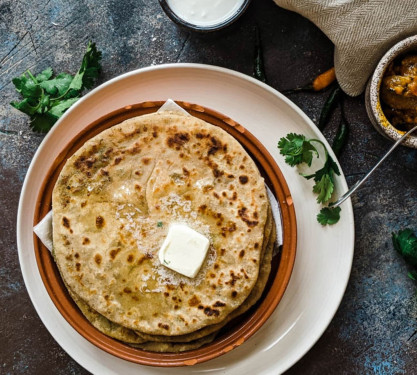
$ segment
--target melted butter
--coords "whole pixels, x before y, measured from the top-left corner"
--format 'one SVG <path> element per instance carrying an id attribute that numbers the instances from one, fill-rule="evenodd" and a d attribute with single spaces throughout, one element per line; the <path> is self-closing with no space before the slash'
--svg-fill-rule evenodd
<path id="1" fill-rule="evenodd" d="M 231 18 L 240 8 L 244 2 L 244 0 L 167 0 L 167 2 L 172 11 L 180 18 L 189 23 L 199 26 L 215 26 Z"/>

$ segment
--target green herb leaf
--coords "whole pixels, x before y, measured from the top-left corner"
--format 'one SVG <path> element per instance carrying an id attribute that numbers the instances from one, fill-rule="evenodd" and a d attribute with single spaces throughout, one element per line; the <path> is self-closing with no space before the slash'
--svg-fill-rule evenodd
<path id="1" fill-rule="evenodd" d="M 317 149 L 307 140 L 304 135 L 300 135 L 293 133 L 289 133 L 286 137 L 282 137 L 279 141 L 278 146 L 282 155 L 286 156 L 285 160 L 290 166 L 294 166 L 300 164 L 304 162 L 309 166 L 311 166 L 313 155 L 314 154 L 318 155 Z"/>
<path id="2" fill-rule="evenodd" d="M 29 102 L 29 99 L 27 98 L 25 99 L 24 99 L 20 102 L 12 102 L 10 103 L 13 107 L 30 116 L 34 115 L 37 111 L 37 107 L 32 106 Z"/>
<path id="3" fill-rule="evenodd" d="M 323 167 L 323 168 L 310 175 L 302 175 L 308 179 L 313 178 L 316 183 L 313 187 L 313 192 L 318 194 L 317 201 L 319 203 L 326 203 L 331 197 L 334 190 L 334 174 L 341 175 L 337 165 L 329 155 Z"/>
<path id="4" fill-rule="evenodd" d="M 332 225 L 338 222 L 340 218 L 340 216 L 341 208 L 339 207 L 334 208 L 328 207 L 323 207 L 317 217 L 317 221 L 322 225 Z"/>
<path id="5" fill-rule="evenodd" d="M 55 123 L 58 119 L 58 118 L 54 116 L 47 112 L 46 113 L 37 115 L 36 116 L 31 118 L 31 120 L 30 127 L 36 132 L 43 133 L 47 133 Z"/>
<path id="6" fill-rule="evenodd" d="M 404 258 L 406 262 L 412 266 L 417 267 L 417 238 L 412 229 L 406 228 L 408 229 L 401 230 L 397 233 L 392 233 L 392 239 L 393 245 L 396 251 Z"/>
<path id="7" fill-rule="evenodd" d="M 85 88 L 89 89 L 93 86 L 94 82 L 98 77 L 101 68 L 99 62 L 101 59 L 101 52 L 97 51 L 95 43 L 90 42 L 87 47 L 87 50 L 84 56 L 80 69 L 75 76 L 71 83 L 70 88 L 78 91 L 82 91 Z"/>
<path id="8" fill-rule="evenodd" d="M 40 82 L 48 80 L 52 77 L 53 73 L 52 67 L 51 69 L 50 67 L 39 73 L 41 74 L 36 75 L 36 79 L 39 83 Z"/>
<path id="9" fill-rule="evenodd" d="M 20 82 L 20 91 L 23 97 L 31 98 L 37 100 L 41 97 L 43 92 L 41 87 L 38 85 L 37 81 L 31 78 L 26 78 L 26 76 L 22 76 Z"/>
<path id="10" fill-rule="evenodd" d="M 54 77 L 52 68 L 48 68 L 35 76 L 28 70 L 20 76 L 13 79 L 12 81 L 16 89 L 24 98 L 20 101 L 15 101 L 10 104 L 15 108 L 30 116 L 31 120 L 30 126 L 34 131 L 46 133 L 71 105 L 75 103 L 80 97 L 83 90 L 87 88 L 91 88 L 100 71 L 100 66 L 101 52 L 97 51 L 95 44 L 90 42 L 88 45 L 79 70 L 74 77 L 67 73 L 61 73 Z"/>
<path id="11" fill-rule="evenodd" d="M 334 189 L 334 184 L 332 180 L 331 175 L 327 174 L 323 174 L 313 187 L 313 192 L 319 195 L 317 197 L 317 202 L 320 203 L 324 203 L 328 201 L 331 197 Z"/>
<path id="12" fill-rule="evenodd" d="M 80 97 L 74 97 L 76 98 L 72 98 L 60 101 L 49 110 L 48 113 L 58 118 L 62 116 L 65 111 L 73 104 L 80 99 L 78 98 Z"/>
<path id="13" fill-rule="evenodd" d="M 303 135 L 293 133 L 289 133 L 287 136 L 280 139 L 278 145 L 281 154 L 285 156 L 285 160 L 287 164 L 294 166 L 298 164 L 305 163 L 310 167 L 314 154 L 319 158 L 319 154 L 315 146 L 312 145 L 312 142 L 319 143 L 324 147 L 325 155 L 325 162 L 322 168 L 311 174 L 300 174 L 307 179 L 314 179 L 315 183 L 313 187 L 313 192 L 317 194 L 317 203 L 326 203 L 331 199 L 334 189 L 335 182 L 334 175 L 340 175 L 340 171 L 336 163 L 329 154 L 323 142 L 317 139 L 308 139 Z M 326 207 L 321 210 L 316 219 L 323 225 L 331 225 L 336 223 L 340 218 L 340 208 L 334 208 Z"/>
<path id="14" fill-rule="evenodd" d="M 162 227 L 163 226 L 163 222 L 162 221 L 158 221 L 157 223 L 157 227 Z"/>
<path id="15" fill-rule="evenodd" d="M 40 85 L 47 93 L 53 96 L 62 96 L 66 94 L 68 90 L 73 79 L 73 78 L 74 77 L 67 73 L 61 73 L 53 79 L 41 82 Z"/>

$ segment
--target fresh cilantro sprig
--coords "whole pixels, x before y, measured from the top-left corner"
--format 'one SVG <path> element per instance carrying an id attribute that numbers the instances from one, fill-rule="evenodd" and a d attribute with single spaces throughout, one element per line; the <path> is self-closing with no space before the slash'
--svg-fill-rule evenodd
<path id="1" fill-rule="evenodd" d="M 305 163 L 310 167 L 315 153 L 318 158 L 318 153 L 316 148 L 307 140 L 304 135 L 299 135 L 294 133 L 290 133 L 285 137 L 281 138 L 279 141 L 278 146 L 282 155 L 285 155 L 285 162 L 291 166 L 299 165 L 297 164 Z"/>
<path id="2" fill-rule="evenodd" d="M 100 63 L 101 57 L 101 52 L 97 50 L 95 43 L 89 42 L 79 70 L 74 76 L 67 73 L 61 73 L 53 77 L 53 71 L 51 67 L 34 76 L 29 70 L 25 72 L 19 77 L 14 78 L 12 81 L 17 91 L 21 94 L 23 98 L 20 102 L 16 101 L 10 103 L 13 107 L 30 116 L 31 121 L 30 126 L 35 132 L 47 133 L 55 123 L 71 105 L 75 103 L 80 97 L 84 89 L 90 89 L 93 85 L 98 76 L 101 69 Z"/>
<path id="3" fill-rule="evenodd" d="M 407 228 L 403 230 L 398 231 L 398 233 L 392 233 L 392 239 L 393 245 L 395 249 L 405 260 L 409 264 L 414 268 L 407 274 L 412 280 L 417 280 L 417 237 L 412 229 Z"/>
<path id="4" fill-rule="evenodd" d="M 308 139 L 303 135 L 293 133 L 289 133 L 287 136 L 280 139 L 278 145 L 281 154 L 285 156 L 285 162 L 291 166 L 306 163 L 310 168 L 314 156 L 319 157 L 318 151 L 316 147 L 313 143 L 321 144 L 324 149 L 325 155 L 325 162 L 322 168 L 311 174 L 300 174 L 307 179 L 314 179 L 315 183 L 313 187 L 313 192 L 317 194 L 317 203 L 326 204 L 331 198 L 334 190 L 335 182 L 335 175 L 340 175 L 339 168 L 328 152 L 325 145 L 319 139 Z M 332 225 L 338 222 L 340 218 L 340 208 L 324 207 L 317 216 L 317 221 L 323 225 Z"/>
<path id="5" fill-rule="evenodd" d="M 314 178 L 315 184 L 313 187 L 313 192 L 318 194 L 317 199 L 317 203 L 324 203 L 328 202 L 331 198 L 334 188 L 335 183 L 334 178 L 335 175 L 340 175 L 339 169 L 337 165 L 334 161 L 329 155 L 324 145 L 326 156 L 326 161 L 323 167 L 317 171 L 313 174 L 309 175 L 302 175 L 307 179 Z"/>

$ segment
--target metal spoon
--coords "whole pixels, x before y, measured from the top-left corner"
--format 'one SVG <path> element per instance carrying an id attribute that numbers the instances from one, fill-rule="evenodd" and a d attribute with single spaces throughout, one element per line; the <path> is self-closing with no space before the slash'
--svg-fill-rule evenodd
<path id="1" fill-rule="evenodd" d="M 332 207 L 337 207 L 343 203 L 347 199 L 366 181 L 369 177 L 380 165 L 394 150 L 408 135 L 414 132 L 417 128 L 417 126 L 415 126 L 395 142 L 394 144 L 380 160 L 376 164 L 362 179 L 358 181 L 344 194 L 335 202 L 328 205 Z"/>

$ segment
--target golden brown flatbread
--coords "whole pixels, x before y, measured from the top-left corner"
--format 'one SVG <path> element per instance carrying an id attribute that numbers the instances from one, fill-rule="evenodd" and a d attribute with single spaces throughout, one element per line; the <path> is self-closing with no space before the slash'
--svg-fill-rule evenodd
<path id="1" fill-rule="evenodd" d="M 56 262 L 63 278 L 73 292 L 92 309 L 111 321 L 127 328 L 152 335 L 175 336 L 187 334 L 208 326 L 222 322 L 248 298 L 258 279 L 268 205 L 264 182 L 254 162 L 238 142 L 223 130 L 193 117 L 162 113 L 142 116 L 128 120 L 101 133 L 87 142 L 65 164 L 53 192 L 53 239 Z M 208 255 L 198 275 L 192 280 L 160 265 L 157 253 L 166 235 L 169 223 L 183 222 L 209 238 L 211 244 Z"/>

